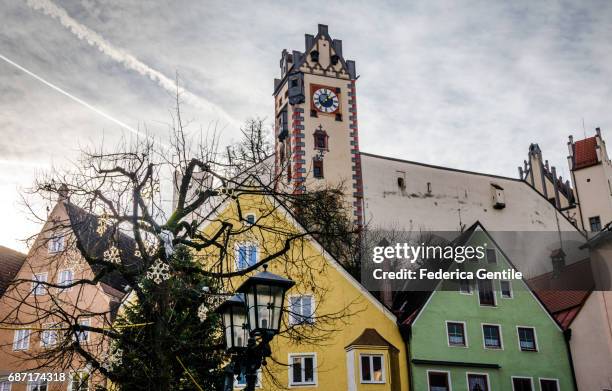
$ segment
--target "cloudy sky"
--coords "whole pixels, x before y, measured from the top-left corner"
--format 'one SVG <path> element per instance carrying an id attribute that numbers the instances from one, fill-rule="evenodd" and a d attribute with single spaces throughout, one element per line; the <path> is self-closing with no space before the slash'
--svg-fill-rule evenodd
<path id="1" fill-rule="evenodd" d="M 608 139 L 612 139 L 612 2 L 499 2 L 483 1 L 361 2 L 323 1 L 293 2 L 72 0 L 0 0 L 0 215 L 0 244 L 26 250 L 21 240 L 37 231 L 20 201 L 20 189 L 27 188 L 38 174 L 52 166 L 62 167 L 77 156 L 79 148 L 103 141 L 111 146 L 120 137 L 143 129 L 160 138 L 166 136 L 176 71 L 184 82 L 186 116 L 203 129 L 218 124 L 224 143 L 236 138 L 238 125 L 251 116 L 273 117 L 272 87 L 282 48 L 303 50 L 305 32 L 315 34 L 318 23 L 328 24 L 331 36 L 343 40 L 345 57 L 356 60 L 359 78 L 358 91 L 361 149 L 368 152 L 514 177 L 531 141 L 539 143 L 547 157 L 567 176 L 565 144 L 570 133 L 580 137 L 591 132 L 599 125 Z"/>

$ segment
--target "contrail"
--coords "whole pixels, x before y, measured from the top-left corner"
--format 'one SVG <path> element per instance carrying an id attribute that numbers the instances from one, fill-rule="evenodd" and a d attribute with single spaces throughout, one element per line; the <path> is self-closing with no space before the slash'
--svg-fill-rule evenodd
<path id="1" fill-rule="evenodd" d="M 80 104 L 129 131 L 139 136 L 147 138 L 149 136 L 138 130 L 115 118 L 105 112 L 75 96 L 52 83 L 46 80 L 20 65 L 14 62 L 0 53 L 0 59 L 15 67 L 53 89 Z"/>
<path id="2" fill-rule="evenodd" d="M 40 10 L 45 14 L 59 21 L 59 23 L 79 38 L 121 64 L 127 69 L 137 72 L 143 76 L 147 77 L 169 92 L 175 94 L 178 89 L 184 101 L 198 108 L 212 111 L 214 115 L 221 117 L 231 124 L 237 123 L 233 118 L 222 109 L 215 104 L 182 88 L 177 86 L 176 82 L 162 73 L 152 68 L 124 50 L 113 45 L 105 39 L 99 34 L 80 23 L 70 16 L 67 11 L 48 0 L 27 0 L 28 6 L 35 10 Z"/>

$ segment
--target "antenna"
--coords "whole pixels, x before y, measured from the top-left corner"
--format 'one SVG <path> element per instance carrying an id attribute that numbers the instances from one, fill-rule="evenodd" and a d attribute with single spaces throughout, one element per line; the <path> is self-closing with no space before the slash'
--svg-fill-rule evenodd
<path id="1" fill-rule="evenodd" d="M 585 140 L 586 138 L 586 133 L 585 126 L 584 117 L 582 117 L 582 122 L 583 134 Z"/>

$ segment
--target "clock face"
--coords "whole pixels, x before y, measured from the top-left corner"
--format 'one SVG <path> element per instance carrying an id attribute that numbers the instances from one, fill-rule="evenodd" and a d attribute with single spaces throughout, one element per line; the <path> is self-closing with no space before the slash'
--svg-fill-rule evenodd
<path id="1" fill-rule="evenodd" d="M 333 113 L 337 111 L 339 107 L 339 101 L 338 97 L 335 92 L 328 88 L 319 88 L 314 92 L 313 97 L 313 103 L 316 108 L 321 112 L 326 113 Z"/>

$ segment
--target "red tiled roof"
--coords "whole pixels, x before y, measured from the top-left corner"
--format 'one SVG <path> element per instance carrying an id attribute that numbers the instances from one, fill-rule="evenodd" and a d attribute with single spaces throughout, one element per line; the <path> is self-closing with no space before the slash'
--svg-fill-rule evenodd
<path id="1" fill-rule="evenodd" d="M 598 163 L 597 154 L 596 152 L 597 142 L 595 137 L 591 137 L 583 140 L 576 141 L 574 145 L 574 169 L 582 168 L 594 165 Z"/>
<path id="2" fill-rule="evenodd" d="M 545 290 L 545 291 L 536 292 L 544 304 L 549 310 L 550 312 L 555 313 L 569 309 L 577 306 L 581 306 L 585 299 L 589 295 L 590 291 L 565 291 Z"/>
<path id="3" fill-rule="evenodd" d="M 0 246 L 0 295 L 2 295 L 9 285 L 23 264 L 26 257 L 26 255 L 8 248 Z"/>
<path id="4" fill-rule="evenodd" d="M 582 306 L 591 292 L 590 290 L 584 291 L 565 291 L 543 290 L 536 293 L 549 312 L 554 316 L 564 329 L 568 328 L 573 320 L 579 312 Z"/>

